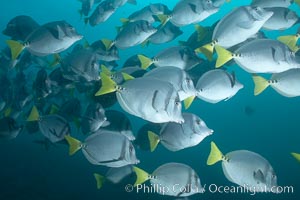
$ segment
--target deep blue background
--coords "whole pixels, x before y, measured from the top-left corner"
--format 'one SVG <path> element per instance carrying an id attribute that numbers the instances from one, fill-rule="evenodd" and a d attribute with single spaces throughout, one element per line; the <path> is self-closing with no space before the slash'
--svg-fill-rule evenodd
<path id="1" fill-rule="evenodd" d="M 290 155 L 291 151 L 300 152 L 300 133 L 299 129 L 300 121 L 300 99 L 282 97 L 270 88 L 256 98 L 253 94 L 254 86 L 250 75 L 235 65 L 232 69 L 236 72 L 238 80 L 244 84 L 244 88 L 234 97 L 228 101 L 215 104 L 210 104 L 197 100 L 188 111 L 197 114 L 207 123 L 208 127 L 214 129 L 214 134 L 206 139 L 196 147 L 187 149 L 177 152 L 171 152 L 160 146 L 152 153 L 137 150 L 138 157 L 142 162 L 138 165 L 150 173 L 161 165 L 168 162 L 181 162 L 189 165 L 196 170 L 200 177 L 202 184 L 232 185 L 223 175 L 220 163 L 213 166 L 206 166 L 206 161 L 210 148 L 210 141 L 215 141 L 224 153 L 240 149 L 245 149 L 257 152 L 269 160 L 278 176 L 278 184 L 282 186 L 294 186 L 294 194 L 258 194 L 254 196 L 247 194 L 213 194 L 207 193 L 190 197 L 192 199 L 299 199 L 300 189 L 300 164 Z M 24 134 L 11 141 L 0 141 L 0 200 L 52 200 L 69 199 L 73 200 L 86 199 L 173 199 L 153 194 L 147 194 L 125 193 L 124 186 L 128 183 L 133 183 L 134 177 L 130 178 L 123 183 L 118 185 L 107 184 L 100 190 L 96 190 L 95 181 L 92 174 L 96 172 L 105 173 L 106 168 L 92 165 L 84 158 L 81 151 L 72 157 L 68 156 L 68 147 L 58 145 L 48 151 L 33 143 L 34 139 L 42 137 Z M 127 4 L 118 10 L 108 21 L 95 27 L 85 26 L 77 11 L 81 5 L 77 0 L 10 0 L 1 2 L 1 12 L 0 30 L 3 30 L 10 19 L 18 15 L 29 15 L 40 24 L 57 20 L 65 20 L 74 26 L 90 42 L 104 38 L 114 39 L 116 33 L 115 26 L 121 25 L 119 18 L 126 17 L 135 11 L 151 3 L 161 2 L 167 5 L 171 10 L 177 1 L 173 0 L 138 0 L 138 5 Z M 137 53 L 143 53 L 151 57 L 166 47 L 177 44 L 177 40 L 170 43 L 161 45 L 151 45 L 147 48 L 135 47 L 125 50 L 120 50 L 121 60 L 117 62 L 121 65 L 127 58 Z M 247 5 L 251 1 L 241 0 L 232 0 L 232 2 L 223 6 L 220 12 L 199 24 L 206 26 L 210 25 L 234 8 L 240 5 Z M 295 33 L 298 26 L 286 31 L 265 32 L 271 38 L 275 38 L 279 35 Z M 177 39 L 184 40 L 195 30 L 192 25 L 183 28 L 184 34 Z M 136 117 L 131 117 L 135 133 L 144 122 Z M 0 48 L 5 47 L 5 40 L 9 38 L 0 34 Z M 251 107 L 254 111 L 250 116 L 245 113 L 245 107 Z M 292 9 L 297 10 L 299 15 L 299 7 L 293 6 Z"/>

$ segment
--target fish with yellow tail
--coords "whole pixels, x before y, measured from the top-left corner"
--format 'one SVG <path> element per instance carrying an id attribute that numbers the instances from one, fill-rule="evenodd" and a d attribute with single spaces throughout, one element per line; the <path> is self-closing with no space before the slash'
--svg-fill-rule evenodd
<path id="1" fill-rule="evenodd" d="M 112 79 L 102 72 L 100 76 L 101 76 L 102 86 L 99 90 L 94 96 L 98 96 L 109 93 L 115 92 L 119 103 L 122 108 L 128 113 L 146 120 L 155 123 L 163 123 L 173 121 L 171 122 L 182 123 L 184 122 L 181 111 L 182 107 L 179 98 L 178 94 L 173 85 L 167 82 L 160 80 L 155 80 L 145 77 L 137 78 L 127 81 L 121 85 L 117 85 Z"/>
<path id="2" fill-rule="evenodd" d="M 208 136 L 210 136 L 213 132 L 213 130 L 207 127 L 206 123 L 199 117 L 191 113 L 183 113 L 184 120 L 183 124 L 174 123 L 172 122 L 164 124 L 160 131 L 160 134 L 158 135 L 151 131 L 148 131 L 148 136 L 150 144 L 150 148 L 152 152 L 155 150 L 160 141 L 164 147 L 171 151 L 178 151 L 187 148 L 192 147 L 198 145 L 202 141 Z"/>
<path id="3" fill-rule="evenodd" d="M 259 192 L 270 192 L 277 193 L 277 177 L 272 167 L 268 161 L 260 155 L 256 153 L 246 150 L 239 150 L 230 152 L 225 155 L 222 153 L 214 142 L 211 142 L 211 151 L 207 161 L 207 165 L 212 165 L 220 161 L 222 162 L 222 167 L 224 174 L 229 181 L 232 182 L 252 191 Z"/>
<path id="4" fill-rule="evenodd" d="M 84 142 L 82 142 L 74 138 L 69 135 L 65 136 L 65 138 L 69 145 L 69 156 L 74 154 L 81 149 L 86 159 L 92 164 L 96 165 L 100 165 L 110 167 L 122 167 L 128 165 L 134 164 L 138 164 L 139 160 L 137 159 L 134 147 L 127 137 L 118 133 L 110 131 L 102 131 L 91 135 L 86 138 Z"/>
<path id="5" fill-rule="evenodd" d="M 283 72 L 275 74 L 274 73 L 270 79 L 271 80 L 267 80 L 263 77 L 257 75 L 253 75 L 253 80 L 255 84 L 254 95 L 258 95 L 264 91 L 268 86 L 270 86 L 280 94 L 283 96 L 288 97 L 295 97 L 300 96 L 300 69 L 290 69 L 290 70 Z"/>
<path id="6" fill-rule="evenodd" d="M 220 46 L 216 46 L 216 50 L 218 57 L 216 63 L 216 67 L 218 68 L 222 66 L 232 59 L 242 68 L 246 71 L 250 73 L 279 73 L 291 69 L 296 68 L 300 68 L 299 58 L 296 57 L 294 52 L 289 49 L 288 46 L 277 40 L 267 39 L 256 39 L 242 46 L 233 52 L 230 51 Z"/>
<path id="7" fill-rule="evenodd" d="M 148 180 L 150 180 L 151 184 L 161 186 L 155 192 L 162 195 L 181 197 L 191 196 L 191 195 L 204 192 L 204 189 L 201 184 L 200 179 L 196 172 L 189 166 L 184 164 L 178 163 L 167 163 L 157 168 L 154 172 L 150 174 L 143 170 L 137 167 L 133 167 L 133 169 L 137 175 L 137 179 L 134 185 L 138 189 L 142 184 Z"/>
<path id="8" fill-rule="evenodd" d="M 273 15 L 273 12 L 264 10 L 266 9 L 258 7 L 242 6 L 235 9 L 219 21 L 214 30 L 212 38 L 212 42 L 196 49 L 196 51 L 201 52 L 210 60 L 212 60 L 213 52 L 216 45 L 221 46 L 224 48 L 229 48 L 233 46 L 243 42 L 258 32 L 266 21 Z"/>

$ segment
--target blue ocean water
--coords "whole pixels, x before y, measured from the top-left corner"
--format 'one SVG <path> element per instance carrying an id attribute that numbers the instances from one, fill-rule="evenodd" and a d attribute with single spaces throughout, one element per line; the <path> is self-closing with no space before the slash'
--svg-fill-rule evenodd
<path id="1" fill-rule="evenodd" d="M 177 152 L 170 152 L 160 145 L 154 153 L 137 150 L 137 156 L 141 161 L 139 167 L 151 172 L 161 165 L 170 162 L 182 162 L 194 168 L 200 177 L 202 185 L 211 186 L 235 186 L 224 177 L 220 163 L 213 166 L 207 166 L 206 162 L 210 149 L 210 142 L 215 141 L 223 152 L 226 153 L 234 150 L 245 149 L 256 152 L 267 158 L 272 165 L 278 177 L 278 184 L 283 187 L 292 185 L 293 191 L 278 194 L 264 193 L 252 195 L 248 193 L 239 193 L 208 190 L 203 194 L 199 194 L 189 197 L 189 199 L 282 199 L 299 199 L 300 193 L 300 164 L 291 156 L 289 152 L 300 152 L 300 134 L 299 127 L 300 99 L 283 97 L 270 88 L 257 97 L 253 95 L 254 85 L 250 75 L 237 66 L 232 66 L 239 80 L 245 87 L 232 99 L 215 104 L 210 104 L 196 99 L 189 111 L 198 115 L 214 130 L 214 134 L 206 139 L 197 146 Z M 69 199 L 73 200 L 90 199 L 174 199 L 174 198 L 141 191 L 126 192 L 125 185 L 134 183 L 135 177 L 130 177 L 121 183 L 116 185 L 107 182 L 101 190 L 97 190 L 93 174 L 96 172 L 105 174 L 107 168 L 91 165 L 80 152 L 70 158 L 68 154 L 68 148 L 63 145 L 57 145 L 48 151 L 33 143 L 33 138 L 39 137 L 27 134 L 20 134 L 16 139 L 7 141 L 0 140 L 0 200 L 54 200 Z M 64 20 L 73 25 L 80 34 L 84 35 L 86 40 L 92 42 L 104 38 L 113 39 L 116 35 L 115 27 L 121 25 L 120 18 L 129 16 L 133 12 L 151 3 L 165 3 L 171 10 L 178 1 L 174 0 L 137 0 L 137 5 L 126 4 L 117 10 L 106 22 L 94 27 L 85 25 L 77 12 L 81 5 L 79 1 L 71 0 L 45 0 L 41 1 L 31 0 L 12 0 L 2 2 L 1 13 L 0 30 L 5 29 L 7 22 L 17 15 L 29 15 L 40 24 L 58 20 Z M 147 48 L 135 47 L 120 51 L 120 59 L 117 63 L 121 66 L 131 55 L 142 53 L 150 57 L 166 47 L 177 45 L 179 40 L 186 40 L 194 30 L 194 26 L 190 25 L 182 28 L 184 33 L 172 42 L 160 45 L 151 45 Z M 219 12 L 199 24 L 205 26 L 211 25 L 235 7 L 250 4 L 248 0 L 232 0 L 224 5 Z M 267 36 L 274 39 L 281 35 L 292 34 L 296 33 L 298 25 L 285 31 L 265 31 Z M 130 116 L 135 134 L 145 122 L 135 117 Z M 10 38 L 0 34 L 0 48 L 3 49 L 6 45 L 4 41 Z M 299 7 L 293 5 L 291 8 L 300 14 Z M 115 109 L 121 109 L 116 104 Z"/>

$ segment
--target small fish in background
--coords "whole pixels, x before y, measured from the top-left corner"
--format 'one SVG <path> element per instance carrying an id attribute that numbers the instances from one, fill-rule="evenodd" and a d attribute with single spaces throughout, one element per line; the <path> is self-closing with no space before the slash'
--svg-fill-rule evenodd
<path id="1" fill-rule="evenodd" d="M 12 60 L 16 60 L 23 50 L 26 49 L 32 54 L 38 56 L 44 56 L 61 52 L 68 48 L 74 43 L 83 38 L 83 36 L 78 34 L 73 26 L 72 26 L 65 21 L 57 21 L 53 22 L 50 22 L 43 25 L 34 30 L 26 39 L 23 43 L 13 40 L 7 40 L 7 43 L 11 50 Z"/>
<path id="2" fill-rule="evenodd" d="M 143 20 L 140 20 L 132 22 L 129 23 L 123 28 L 119 31 L 116 37 L 113 41 L 105 39 L 102 40 L 107 48 L 108 49 L 115 45 L 116 47 L 120 49 L 124 49 L 142 44 L 144 41 L 157 31 L 157 30 L 152 24 L 147 21 Z"/>
<path id="3" fill-rule="evenodd" d="M 146 123 L 139 129 L 137 135 L 136 134 L 136 139 L 134 140 L 134 144 L 137 148 L 142 150 L 145 151 L 150 151 L 150 145 L 148 136 L 148 132 L 150 131 L 154 133 L 159 133 L 161 129 L 163 124 L 151 123 Z"/>
<path id="4" fill-rule="evenodd" d="M 69 151 L 70 156 L 74 154 L 81 149 L 86 159 L 92 164 L 97 165 L 101 165 L 109 167 L 121 167 L 125 166 L 139 163 L 139 161 L 136 157 L 135 149 L 131 142 L 124 136 L 120 134 L 109 131 L 102 131 L 95 134 L 93 134 L 87 137 L 84 142 L 80 142 L 80 141 L 68 135 L 65 137 L 70 146 Z"/>
<path id="5" fill-rule="evenodd" d="M 18 125 L 18 122 L 14 119 L 10 117 L 1 117 L 0 120 L 0 139 L 5 139 L 10 140 L 16 138 L 23 129 L 23 127 L 22 125 Z"/>
<path id="6" fill-rule="evenodd" d="M 94 27 L 95 26 L 106 21 L 112 14 L 114 14 L 117 8 L 115 7 L 111 1 L 106 0 L 104 1 L 103 1 L 99 4 L 91 15 L 91 16 L 84 19 L 85 24 L 89 24 Z"/>
<path id="7" fill-rule="evenodd" d="M 280 7 L 287 8 L 291 5 L 293 4 L 291 3 L 295 3 L 299 5 L 300 5 L 300 1 L 298 0 L 252 0 L 252 4 L 250 5 L 254 6 L 258 6 L 264 8 L 269 8 Z"/>
<path id="8" fill-rule="evenodd" d="M 276 7 L 272 8 L 264 8 L 268 11 L 274 12 L 273 13 L 272 17 L 265 22 L 263 26 L 264 29 L 269 30 L 285 30 L 290 28 L 296 24 L 299 24 L 300 22 L 300 21 L 299 17 L 295 11 L 291 10 L 288 8 L 279 7 Z"/>
<path id="9" fill-rule="evenodd" d="M 212 41 L 212 38 L 213 32 L 215 28 L 219 21 L 218 21 L 211 26 L 204 27 L 198 24 L 194 25 L 195 31 L 190 35 L 186 41 L 179 41 L 179 44 L 184 46 L 188 46 L 194 50 L 195 50 L 200 46 L 202 46 Z"/>
<path id="10" fill-rule="evenodd" d="M 96 132 L 103 126 L 108 126 L 110 123 L 107 119 L 104 108 L 102 106 L 100 103 L 96 103 L 93 102 L 89 103 L 85 111 L 85 112 L 81 118 L 81 129 L 82 133 L 87 134 L 95 133 Z"/>
<path id="11" fill-rule="evenodd" d="M 33 84 L 33 89 L 35 92 L 35 96 L 37 99 L 42 98 L 44 98 L 51 94 L 52 90 L 51 89 L 51 85 L 50 80 L 48 76 L 47 71 L 44 69 L 40 69 L 37 73 L 36 78 Z"/>
<path id="12" fill-rule="evenodd" d="M 65 78 L 63 74 L 63 71 L 61 67 L 58 67 L 54 69 L 49 73 L 49 79 L 51 84 L 52 94 L 56 96 L 61 93 L 65 93 L 64 92 L 73 88 L 74 88 L 74 85 L 72 81 L 68 79 Z"/>
<path id="13" fill-rule="evenodd" d="M 201 185 L 200 179 L 196 172 L 189 166 L 181 163 L 166 163 L 157 168 L 154 172 L 150 174 L 143 170 L 137 167 L 133 168 L 137 176 L 137 179 L 134 185 L 135 187 L 142 184 L 149 179 L 152 185 L 158 185 L 164 188 L 174 188 L 173 190 L 157 190 L 156 193 L 163 195 L 179 197 L 184 197 L 193 195 L 198 193 L 202 193 L 205 191 Z M 178 189 L 175 188 L 173 187 L 178 184 Z"/>
<path id="14" fill-rule="evenodd" d="M 197 51 L 201 52 L 210 60 L 212 60 L 213 51 L 215 46 L 220 46 L 224 48 L 229 48 L 242 42 L 246 40 L 250 37 L 257 33 L 262 27 L 266 21 L 272 17 L 273 13 L 272 11 L 268 11 L 262 8 L 258 7 L 245 6 L 241 6 L 233 10 L 228 14 L 221 19 L 218 23 L 214 29 L 212 38 L 212 42 L 196 49 Z"/>
<path id="15" fill-rule="evenodd" d="M 103 185 L 106 181 L 108 181 L 114 184 L 118 184 L 119 183 L 132 174 L 133 174 L 133 167 L 132 165 L 129 165 L 125 166 L 117 168 L 111 168 L 106 172 L 105 176 L 101 175 L 102 174 L 94 173 L 95 180 L 96 178 L 97 189 L 101 189 Z"/>
<path id="16" fill-rule="evenodd" d="M 108 93 L 115 92 L 119 103 L 123 110 L 133 115 L 154 123 L 161 123 L 173 121 L 179 123 L 183 123 L 181 111 L 182 106 L 179 100 L 179 97 L 173 85 L 167 82 L 159 80 L 153 81 L 153 79 L 143 77 L 127 81 L 121 85 L 117 85 L 112 79 L 102 72 L 101 75 L 102 87 L 96 92 L 95 96 L 100 96 Z"/>
<path id="17" fill-rule="evenodd" d="M 165 67 L 170 66 L 177 67 L 184 70 L 188 70 L 191 69 L 204 60 L 199 57 L 198 57 L 194 50 L 193 51 L 190 47 L 184 46 L 173 46 L 164 49 L 155 55 L 152 59 L 142 55 L 138 55 L 139 58 L 142 65 L 141 68 L 143 69 L 147 69 L 150 65 L 154 64 L 157 67 Z"/>
<path id="18" fill-rule="evenodd" d="M 244 113 L 248 116 L 252 116 L 256 111 L 252 106 L 248 105 L 244 107 Z"/>
<path id="19" fill-rule="evenodd" d="M 158 17 L 162 23 L 163 24 L 164 24 L 168 21 L 179 27 L 198 23 L 204 20 L 210 16 L 218 12 L 220 8 L 225 2 L 225 0 L 182 0 L 177 3 L 169 15 L 158 15 Z"/>
<path id="20" fill-rule="evenodd" d="M 119 55 L 119 51 L 118 51 L 117 47 L 113 46 L 109 49 L 106 49 L 106 47 L 102 40 L 98 40 L 98 41 L 93 42 L 90 47 L 92 48 L 97 55 L 97 58 L 101 61 L 105 61 L 109 62 L 118 60 L 120 59 Z"/>
<path id="21" fill-rule="evenodd" d="M 230 152 L 225 155 L 223 155 L 214 142 L 211 142 L 211 151 L 207 161 L 207 165 L 212 165 L 218 162 L 218 161 L 222 161 L 222 167 L 224 174 L 229 181 L 251 190 L 257 192 L 270 192 L 277 193 L 277 177 L 272 167 L 268 161 L 260 155 L 256 153 L 246 150 L 239 150 Z"/>
<path id="22" fill-rule="evenodd" d="M 128 117 L 127 117 L 125 113 L 115 110 L 106 110 L 105 113 L 105 115 L 109 124 L 106 126 L 104 126 L 100 127 L 100 133 L 101 131 L 101 130 L 105 130 L 115 132 L 121 134 L 125 136 L 131 141 L 135 140 L 135 137 L 132 130 L 132 126 L 130 121 Z"/>
<path id="23" fill-rule="evenodd" d="M 71 133 L 71 129 L 69 124 L 68 121 L 61 116 L 57 114 L 52 114 L 41 116 L 40 117 L 39 112 L 35 106 L 34 105 L 27 119 L 28 122 L 32 122 L 37 121 L 38 123 L 39 129 L 42 134 L 49 140 L 53 143 L 55 143 L 64 140 L 66 135 L 68 135 Z"/>
<path id="24" fill-rule="evenodd" d="M 129 3 L 135 5 L 137 4 L 136 0 L 106 0 L 112 3 L 115 8 L 118 8 L 126 4 L 127 3 Z"/>
<path id="25" fill-rule="evenodd" d="M 82 4 L 80 11 L 79 9 L 80 16 L 81 15 L 88 16 L 90 11 L 91 11 L 94 5 L 101 2 L 103 0 L 78 0 L 83 3 Z"/>
<path id="26" fill-rule="evenodd" d="M 17 40 L 25 41 L 31 33 L 40 27 L 40 26 L 32 17 L 24 15 L 20 15 L 15 17 L 9 21 L 6 27 L 2 32 L 5 35 L 11 37 L 12 41 L 13 40 L 19 41 Z"/>
<path id="27" fill-rule="evenodd" d="M 204 121 L 197 116 L 191 113 L 183 113 L 184 123 L 180 124 L 171 122 L 163 125 L 160 131 L 160 134 L 158 135 L 151 131 L 148 131 L 148 136 L 150 144 L 151 152 L 155 150 L 159 142 L 170 151 L 177 151 L 198 145 L 202 140 L 213 133 L 213 130 L 207 127 Z"/>
<path id="28" fill-rule="evenodd" d="M 176 26 L 169 22 L 168 22 L 164 25 L 159 26 L 157 32 L 152 35 L 147 39 L 144 41 L 142 45 L 148 46 L 150 44 L 162 44 L 170 42 L 174 40 L 179 36 L 183 34 L 179 27 Z"/>
<path id="29" fill-rule="evenodd" d="M 70 54 L 65 57 L 61 59 L 61 68 L 64 79 L 65 78 L 71 81 L 76 82 L 88 82 L 95 81 L 99 80 L 99 65 L 98 61 L 100 60 L 97 53 L 96 53 L 94 49 L 90 48 L 85 48 L 82 46 L 76 46 Z"/>
<path id="30" fill-rule="evenodd" d="M 288 97 L 295 97 L 300 96 L 300 69 L 290 69 L 290 70 L 275 74 L 274 73 L 270 79 L 271 80 L 267 80 L 261 76 L 255 75 L 252 76 L 255 84 L 254 95 L 258 95 L 264 91 L 268 86 L 270 86 L 277 92 L 283 96 Z"/>
<path id="31" fill-rule="evenodd" d="M 244 87 L 236 78 L 234 73 L 231 74 L 224 70 L 216 69 L 207 72 L 201 76 L 197 83 L 196 87 L 195 87 L 197 91 L 197 97 L 207 102 L 212 103 L 217 103 L 223 100 L 227 101 L 235 95 L 236 95 L 238 91 Z"/>
<path id="32" fill-rule="evenodd" d="M 149 22 L 150 23 L 154 23 L 156 20 L 155 16 L 159 14 L 166 14 L 170 13 L 170 11 L 167 6 L 161 3 L 156 3 L 152 4 L 151 2 L 151 4 L 146 6 L 139 10 L 134 12 L 127 17 L 128 18 L 122 18 L 120 19 L 123 24 L 123 25 L 121 28 L 125 26 L 130 22 L 141 20 L 145 20 Z"/>
<path id="33" fill-rule="evenodd" d="M 71 98 L 62 103 L 60 107 L 59 107 L 57 111 L 51 112 L 51 114 L 57 114 L 61 116 L 67 120 L 69 122 L 73 122 L 77 123 L 77 121 L 81 116 L 82 104 L 79 98 L 73 97 L 75 98 Z"/>
<path id="34" fill-rule="evenodd" d="M 295 56 L 295 53 L 285 44 L 277 40 L 269 39 L 257 39 L 245 44 L 239 48 L 233 53 L 227 50 L 220 46 L 216 46 L 216 51 L 218 55 L 216 66 L 217 68 L 223 66 L 227 62 L 233 59 L 241 68 L 250 73 L 279 73 L 291 69 L 300 67 L 300 63 Z"/>

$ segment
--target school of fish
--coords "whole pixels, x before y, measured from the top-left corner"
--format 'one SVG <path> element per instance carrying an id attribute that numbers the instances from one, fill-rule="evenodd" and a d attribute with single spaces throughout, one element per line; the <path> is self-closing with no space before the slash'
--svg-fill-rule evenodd
<path id="1" fill-rule="evenodd" d="M 287 97 L 300 97 L 300 58 L 298 42 L 300 30 L 293 35 L 283 35 L 275 39 L 266 38 L 265 31 L 286 30 L 300 23 L 299 13 L 289 8 L 293 4 L 300 4 L 300 0 L 253 0 L 251 4 L 235 8 L 209 27 L 202 26 L 201 22 L 218 12 L 224 4 L 231 3 L 225 0 L 178 0 L 173 9 L 161 3 L 154 3 L 142 8 L 121 19 L 122 23 L 115 38 L 103 38 L 88 44 L 75 27 L 64 20 L 39 24 L 29 16 L 19 15 L 10 20 L 2 33 L 7 37 L 7 47 L 3 49 L 0 58 L 0 139 L 9 140 L 16 138 L 21 132 L 41 133 L 45 139 L 35 142 L 49 148 L 49 144 L 59 143 L 69 145 L 69 154 L 73 155 L 80 150 L 90 164 L 108 167 L 106 175 L 94 174 L 98 189 L 102 188 L 106 179 L 115 185 L 134 172 L 137 178 L 134 187 L 149 180 L 153 184 L 159 184 L 164 187 L 172 187 L 175 183 L 186 189 L 180 192 L 170 191 L 161 195 L 185 197 L 204 192 L 200 176 L 188 165 L 181 163 L 166 163 L 150 173 L 139 167 L 144 158 L 137 158 L 136 148 L 153 152 L 159 144 L 170 151 L 179 151 L 186 148 L 192 148 L 211 135 L 216 134 L 213 129 L 213 124 L 206 124 L 205 120 L 188 110 L 195 99 L 214 104 L 232 99 L 244 87 L 230 66 L 237 65 L 252 76 L 255 86 L 253 95 L 258 95 L 270 86 L 281 95 Z M 231 182 L 240 186 L 254 188 L 256 192 L 276 192 L 277 178 L 275 171 L 267 159 L 258 153 L 247 150 L 235 150 L 224 155 L 215 143 L 211 141 L 211 151 L 207 160 L 207 165 L 212 165 L 220 161 L 225 177 Z M 80 14 L 86 26 L 101 26 L 119 9 L 126 3 L 137 4 L 136 0 L 80 0 L 81 5 Z M 195 26 L 195 30 L 186 41 L 179 41 L 178 45 L 160 49 L 152 58 L 139 52 L 127 58 L 121 58 L 118 52 L 140 45 L 147 49 L 149 45 L 160 45 L 173 41 L 183 34 L 182 26 Z M 132 130 L 131 115 L 148 122 L 136 135 Z M 300 162 L 300 153 L 294 152 L 290 154 Z M 110 109 L 115 103 L 120 106 L 121 110 Z M 117 60 L 125 61 L 123 66 L 118 66 Z M 195 186 L 198 190 L 191 190 L 190 185 Z"/>

